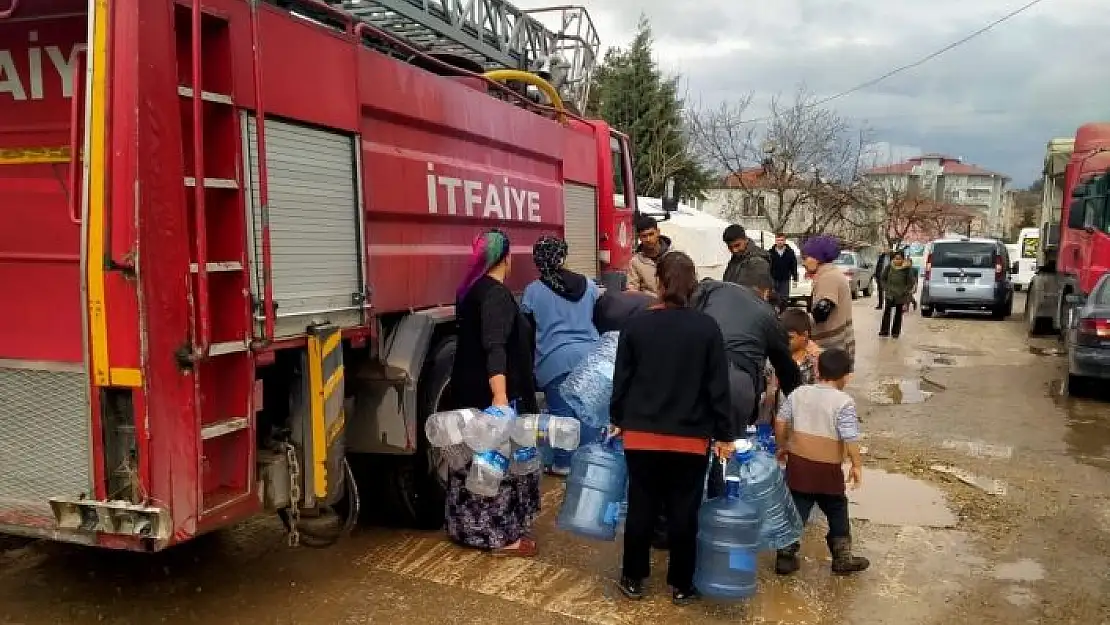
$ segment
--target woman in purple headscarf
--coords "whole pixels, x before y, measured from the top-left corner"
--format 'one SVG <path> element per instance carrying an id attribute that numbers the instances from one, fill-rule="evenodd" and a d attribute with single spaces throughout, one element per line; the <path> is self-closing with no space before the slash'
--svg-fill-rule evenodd
<path id="1" fill-rule="evenodd" d="M 504 232 L 494 229 L 484 233 L 475 240 L 469 269 L 457 293 L 457 344 L 452 373 L 451 388 L 453 403 L 459 406 L 483 409 L 491 406 L 509 415 L 514 405 L 517 413 L 538 413 L 533 372 L 534 348 L 532 328 L 522 314 L 511 291 L 504 283 L 511 267 L 510 242 Z M 446 516 L 448 536 L 463 546 L 492 551 L 502 555 L 529 557 L 536 555 L 536 543 L 527 536 L 540 507 L 539 475 L 507 476 L 495 497 L 483 497 L 473 494 L 464 487 L 469 467 L 448 473 Z"/>
<path id="2" fill-rule="evenodd" d="M 812 276 L 811 312 L 815 323 L 812 339 L 823 349 L 837 348 L 846 350 L 854 363 L 855 349 L 851 289 L 848 280 L 834 262 L 840 255 L 840 243 L 832 236 L 822 235 L 810 238 L 802 246 L 803 263 L 808 274 Z"/>

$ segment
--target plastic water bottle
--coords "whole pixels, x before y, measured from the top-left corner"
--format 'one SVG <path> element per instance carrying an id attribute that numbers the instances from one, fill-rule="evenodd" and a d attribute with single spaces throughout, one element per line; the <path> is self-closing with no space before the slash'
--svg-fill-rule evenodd
<path id="1" fill-rule="evenodd" d="M 570 417 L 550 416 L 547 421 L 546 440 L 551 448 L 569 451 L 575 450 L 580 446 L 581 438 L 581 425 L 578 420 Z"/>
<path id="2" fill-rule="evenodd" d="M 734 467 L 730 466 L 730 474 L 739 478 L 741 485 L 740 497 L 758 511 L 761 522 L 759 542 L 761 549 L 782 549 L 800 540 L 803 529 L 803 524 L 786 484 L 782 470 L 774 457 L 757 449 L 748 441 L 737 441 Z"/>
<path id="3" fill-rule="evenodd" d="M 725 494 L 703 504 L 699 512 L 699 528 L 697 540 L 697 554 L 694 586 L 704 595 L 711 598 L 734 601 L 752 597 L 756 593 L 757 577 L 756 557 L 758 550 L 760 520 L 758 510 L 741 498 L 741 484 L 739 476 L 728 476 L 725 481 Z"/>
<path id="4" fill-rule="evenodd" d="M 609 541 L 615 540 L 620 516 L 621 503 L 626 500 L 627 482 L 627 468 L 622 448 L 618 440 L 609 437 L 606 441 L 581 447 L 573 456 L 570 473 L 566 480 L 566 494 L 557 521 L 558 528 L 586 537 Z"/>
<path id="5" fill-rule="evenodd" d="M 512 455 L 509 466 L 509 473 L 513 475 L 527 475 L 538 472 L 542 469 L 542 461 L 538 447 L 534 446 L 527 447 L 517 447 L 512 451 Z"/>
<path id="6" fill-rule="evenodd" d="M 510 463 L 509 456 L 511 452 L 507 443 L 499 448 L 475 453 L 471 462 L 471 467 L 465 483 L 466 489 L 478 496 L 492 497 L 498 494 L 501 484 L 508 471 Z"/>
<path id="7" fill-rule="evenodd" d="M 447 447 L 459 444 L 464 442 L 464 433 L 469 422 L 474 418 L 482 414 L 481 410 L 471 409 L 461 409 L 436 413 L 429 416 L 425 426 L 425 433 L 432 447 Z"/>
<path id="8" fill-rule="evenodd" d="M 609 420 L 609 406 L 611 398 L 614 367 L 619 333 L 610 332 L 602 335 L 599 342 L 587 356 L 574 368 L 560 387 L 560 391 L 576 415 L 589 427 L 601 427 L 607 425 Z"/>
<path id="9" fill-rule="evenodd" d="M 463 431 L 463 441 L 472 449 L 477 452 L 482 452 L 498 448 L 509 440 L 510 434 L 514 423 L 515 415 L 511 409 L 506 409 L 491 407 L 472 416 L 465 424 Z"/>

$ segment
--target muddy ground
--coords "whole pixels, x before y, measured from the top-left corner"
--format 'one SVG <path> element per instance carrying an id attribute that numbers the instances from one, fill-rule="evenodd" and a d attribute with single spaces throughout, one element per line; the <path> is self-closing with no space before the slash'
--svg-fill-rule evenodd
<path id="1" fill-rule="evenodd" d="M 774 578 L 764 558 L 760 594 L 746 606 L 697 605 L 679 609 L 667 602 L 661 579 L 654 579 L 655 597 L 636 605 L 617 598 L 610 581 L 618 568 L 619 546 L 575 539 L 553 529 L 562 487 L 553 480 L 546 485 L 545 508 L 538 530 L 542 554 L 534 561 L 498 559 L 453 548 L 437 533 L 404 532 L 367 527 L 328 551 L 286 549 L 277 521 L 265 518 L 154 556 L 93 551 L 64 545 L 0 539 L 0 623 L 34 625 L 69 623 L 341 624 L 346 623 L 642 623 L 923 624 L 1110 623 L 1110 403 L 1105 399 L 1060 401 L 1053 393 L 1062 362 L 1050 341 L 1028 342 L 1018 317 L 1002 323 L 976 317 L 911 318 L 898 342 L 875 338 L 877 316 L 868 299 L 856 308 L 860 370 L 850 389 L 858 399 L 867 433 L 865 486 L 853 495 L 857 550 L 874 562 L 871 570 L 851 580 L 830 577 L 819 518 L 805 537 L 803 570 L 791 579 Z"/>

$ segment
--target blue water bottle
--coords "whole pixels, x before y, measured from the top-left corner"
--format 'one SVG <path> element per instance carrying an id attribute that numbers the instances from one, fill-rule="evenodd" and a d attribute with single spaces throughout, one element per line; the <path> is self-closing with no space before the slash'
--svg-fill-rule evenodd
<path id="1" fill-rule="evenodd" d="M 698 591 L 707 597 L 723 600 L 734 601 L 749 598 L 755 594 L 757 582 L 756 563 L 760 526 L 759 512 L 741 498 L 741 483 L 739 477 L 730 474 L 725 481 L 725 494 L 703 504 L 699 512 L 699 527 L 697 545 L 697 557 L 694 584 Z"/>
<path id="2" fill-rule="evenodd" d="M 761 520 L 760 549 L 782 549 L 800 540 L 803 529 L 803 524 L 794 504 L 793 499 L 785 483 L 783 472 L 774 456 L 757 449 L 748 441 L 737 441 L 734 467 L 732 472 L 741 482 L 741 498 L 756 509 Z"/>
<path id="3" fill-rule="evenodd" d="M 608 437 L 602 442 L 590 444 L 578 449 L 572 459 L 570 472 L 566 480 L 566 493 L 557 521 L 558 528 L 589 538 L 608 541 L 615 540 L 621 515 L 621 505 L 625 500 L 627 484 L 627 467 L 619 439 Z"/>

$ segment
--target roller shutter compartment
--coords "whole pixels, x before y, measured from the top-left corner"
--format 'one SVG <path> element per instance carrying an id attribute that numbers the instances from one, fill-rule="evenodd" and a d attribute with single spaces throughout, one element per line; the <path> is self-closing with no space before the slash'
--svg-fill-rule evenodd
<path id="1" fill-rule="evenodd" d="M 307 326 L 326 322 L 343 327 L 357 326 L 363 322 L 364 290 L 363 286 L 357 155 L 355 136 L 273 120 L 267 120 L 265 128 L 269 200 L 269 220 L 273 297 L 276 307 L 275 335 L 279 337 L 303 334 Z M 257 125 L 253 116 L 247 115 L 247 140 L 244 147 L 249 173 L 249 220 L 252 226 L 251 249 L 254 270 L 253 283 L 255 300 L 261 302 L 263 293 L 262 254 L 262 218 L 258 182 Z M 261 328 L 261 311 L 255 317 Z"/>
<path id="2" fill-rule="evenodd" d="M 564 189 L 564 202 L 565 218 L 564 235 L 569 247 L 569 254 L 566 265 L 571 270 L 596 280 L 598 272 L 598 235 L 597 212 L 597 193 L 595 187 L 567 182 Z"/>

